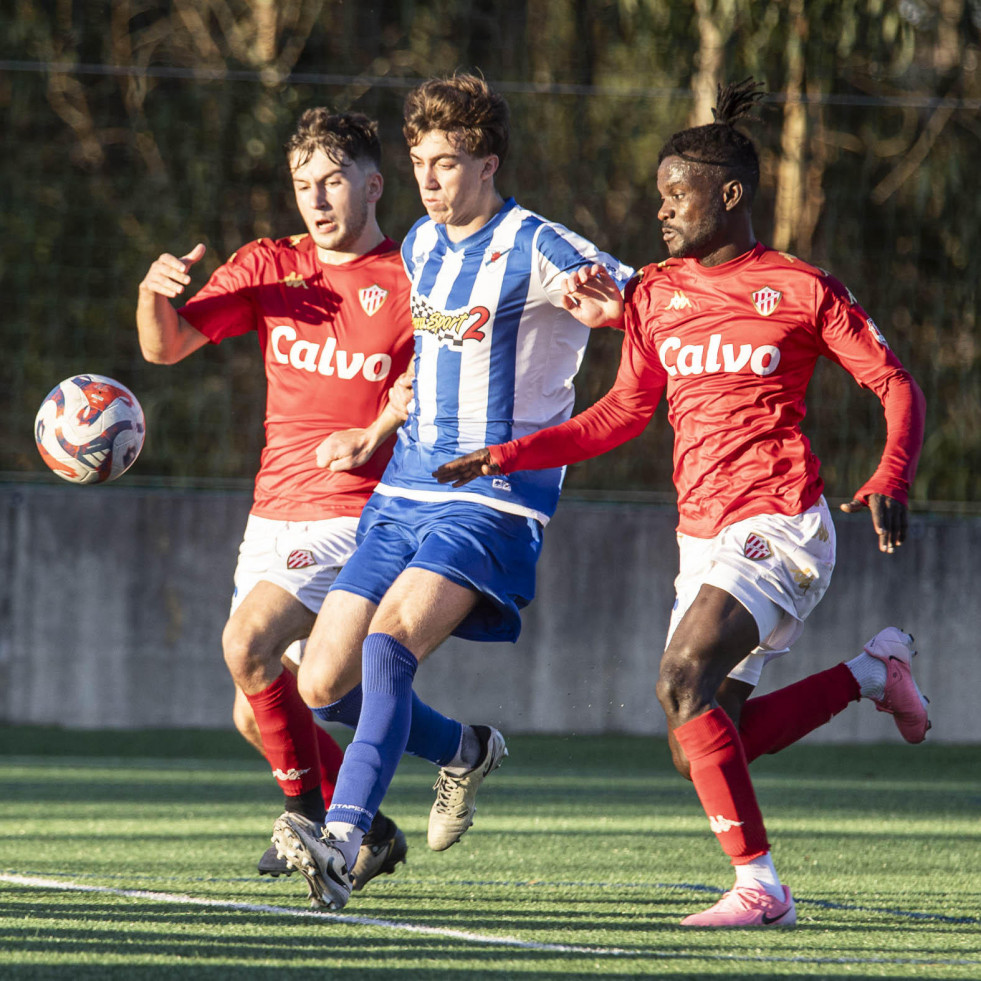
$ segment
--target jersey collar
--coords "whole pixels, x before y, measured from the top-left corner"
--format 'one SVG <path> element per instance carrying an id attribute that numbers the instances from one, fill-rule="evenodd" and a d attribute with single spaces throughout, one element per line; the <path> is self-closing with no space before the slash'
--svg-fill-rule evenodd
<path id="1" fill-rule="evenodd" d="M 447 250 L 452 251 L 464 251 L 475 247 L 484 248 L 487 242 L 509 213 L 517 206 L 514 197 L 509 197 L 502 205 L 496 214 L 486 223 L 468 237 L 459 241 L 451 241 L 446 232 L 446 225 L 439 222 L 435 224 L 437 235 Z"/>

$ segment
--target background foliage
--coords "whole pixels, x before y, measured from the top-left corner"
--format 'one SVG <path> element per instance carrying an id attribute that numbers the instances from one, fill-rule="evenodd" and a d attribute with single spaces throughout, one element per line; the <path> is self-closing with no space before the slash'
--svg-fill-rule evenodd
<path id="1" fill-rule="evenodd" d="M 850 286 L 923 387 L 928 399 L 928 433 L 914 496 L 922 501 L 978 502 L 981 485 L 981 372 L 978 338 L 979 235 L 977 162 L 981 148 L 981 0 L 693 0 L 385 0 L 355 3 L 320 0 L 49 0 L 16 0 L 0 11 L 0 207 L 5 233 L 0 244 L 8 424 L 0 434 L 0 470 L 11 476 L 44 471 L 31 440 L 33 413 L 47 391 L 68 373 L 90 371 L 113 375 L 136 389 L 148 416 L 148 442 L 130 479 L 181 478 L 203 483 L 250 478 L 261 446 L 264 384 L 254 341 L 243 340 L 204 350 L 174 369 L 143 364 L 132 323 L 137 286 L 149 264 L 162 250 L 181 254 L 201 239 L 210 247 L 200 278 L 251 237 L 300 231 L 280 150 L 299 111 L 315 104 L 357 108 L 380 118 L 387 155 L 383 227 L 398 238 L 421 213 L 400 132 L 401 103 L 408 89 L 430 74 L 477 68 L 510 99 L 516 133 L 499 188 L 638 266 L 662 258 L 654 186 L 657 150 L 673 130 L 709 120 L 716 82 L 756 75 L 771 93 L 763 117 L 752 129 L 763 160 L 763 186 L 756 213 L 758 236 L 833 271 Z M 884 434 L 879 403 L 836 367 L 823 364 L 811 389 L 808 426 L 832 496 L 847 496 L 875 467 Z M 670 438 L 662 413 L 638 441 L 570 471 L 568 487 L 611 491 L 670 491 Z M 580 406 L 599 398 L 615 376 L 620 341 L 614 332 L 596 332 L 578 383 Z"/>

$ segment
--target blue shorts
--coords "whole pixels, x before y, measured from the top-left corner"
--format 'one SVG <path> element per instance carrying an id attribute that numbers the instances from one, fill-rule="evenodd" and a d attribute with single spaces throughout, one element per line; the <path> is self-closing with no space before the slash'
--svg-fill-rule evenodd
<path id="1" fill-rule="evenodd" d="M 520 610 L 534 599 L 535 567 L 543 545 L 542 526 L 535 520 L 465 501 L 423 502 L 374 493 L 365 506 L 358 529 L 358 547 L 330 587 L 355 593 L 377 604 L 401 572 L 408 567 L 427 569 L 482 595 L 476 607 L 452 633 L 460 638 L 484 641 L 516 641 L 521 629 Z"/>

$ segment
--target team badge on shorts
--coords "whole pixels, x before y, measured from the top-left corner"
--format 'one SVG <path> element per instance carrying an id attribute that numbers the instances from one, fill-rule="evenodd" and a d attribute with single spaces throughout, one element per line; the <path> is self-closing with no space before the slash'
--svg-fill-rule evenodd
<path id="1" fill-rule="evenodd" d="M 767 540 L 761 536 L 755 533 L 750 533 L 746 540 L 743 550 L 746 557 L 754 561 L 764 560 L 772 556 L 772 551 Z"/>
<path id="2" fill-rule="evenodd" d="M 291 552 L 287 558 L 286 563 L 288 569 L 300 569 L 309 567 L 315 565 L 316 561 L 311 550 L 307 549 L 296 549 Z"/>

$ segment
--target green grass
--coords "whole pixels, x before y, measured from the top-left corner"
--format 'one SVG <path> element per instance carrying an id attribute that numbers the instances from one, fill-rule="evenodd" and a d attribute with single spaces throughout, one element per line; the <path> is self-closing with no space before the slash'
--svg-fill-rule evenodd
<path id="1" fill-rule="evenodd" d="M 102 733 L 0 727 L 0 979 L 77 979 L 415 979 L 783 978 L 981 978 L 981 748 L 940 746 L 797 747 L 753 765 L 778 869 L 797 897 L 799 926 L 789 931 L 685 931 L 677 926 L 681 916 L 709 905 L 732 878 L 690 786 L 673 773 L 663 741 L 623 737 L 511 737 L 511 757 L 483 788 L 477 823 L 460 844 L 438 855 L 424 845 L 433 770 L 415 759 L 405 759 L 384 807 L 409 835 L 409 861 L 393 876 L 375 881 L 337 916 L 308 911 L 302 879 L 261 879 L 252 873 L 278 811 L 278 793 L 262 761 L 233 733 L 174 732 Z"/>

